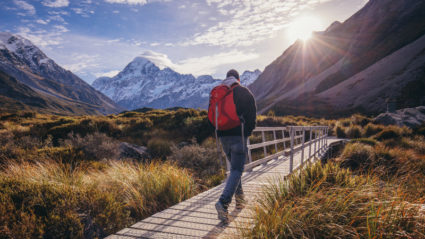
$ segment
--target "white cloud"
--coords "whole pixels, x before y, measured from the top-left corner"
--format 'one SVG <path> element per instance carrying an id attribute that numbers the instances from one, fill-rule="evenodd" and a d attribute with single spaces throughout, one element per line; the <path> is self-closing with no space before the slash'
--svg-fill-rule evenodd
<path id="1" fill-rule="evenodd" d="M 138 5 L 136 4 L 143 5 L 148 3 L 148 1 L 146 0 L 105 0 L 106 2 L 111 3 L 129 4 L 134 5 Z"/>
<path id="2" fill-rule="evenodd" d="M 51 20 L 46 20 L 46 21 L 41 19 L 37 19 L 39 20 L 36 20 L 36 24 L 37 23 L 44 25 L 49 24 L 47 23 Z"/>
<path id="3" fill-rule="evenodd" d="M 168 2 L 172 0 L 104 0 L 105 2 L 110 3 L 126 4 L 133 5 L 143 5 L 154 2 Z"/>
<path id="4" fill-rule="evenodd" d="M 190 73 L 196 75 L 212 74 L 217 72 L 218 68 L 225 65 L 239 63 L 249 61 L 258 58 L 260 54 L 254 53 L 250 53 L 234 50 L 229 52 L 220 53 L 213 55 L 206 56 L 194 58 L 190 58 L 179 62 L 175 67 L 178 72 L 183 73 L 189 74 Z"/>
<path id="5" fill-rule="evenodd" d="M 69 4 L 69 0 L 44 0 L 41 2 L 44 6 L 56 8 L 61 7 L 67 7 Z"/>
<path id="6" fill-rule="evenodd" d="M 93 68 L 98 67 L 100 63 L 100 59 L 99 55 L 92 55 L 76 53 L 74 53 L 68 58 L 72 59 L 72 63 L 67 64 L 63 65 L 64 68 L 73 72 L 74 73 L 86 73 L 86 70 Z"/>
<path id="7" fill-rule="evenodd" d="M 94 74 L 97 78 L 102 77 L 113 77 L 117 75 L 120 71 L 118 70 L 111 70 L 113 71 L 104 72 L 94 73 Z"/>
<path id="8" fill-rule="evenodd" d="M 215 8 L 222 16 L 218 17 L 221 21 L 203 31 L 196 34 L 185 42 L 181 43 L 183 46 L 194 45 L 203 45 L 231 47 L 240 46 L 249 46 L 257 43 L 263 40 L 273 38 L 278 30 L 285 28 L 292 20 L 300 14 L 302 9 L 313 8 L 319 4 L 330 1 L 331 0 L 288 0 L 284 1 L 280 0 L 271 0 L 267 1 L 261 0 L 206 0 L 207 4 L 210 8 Z"/>
<path id="9" fill-rule="evenodd" d="M 30 15 L 35 15 L 36 13 L 35 7 L 34 6 L 30 4 L 25 1 L 21 0 L 14 0 L 14 3 L 20 8 L 26 11 Z"/>
<path id="10" fill-rule="evenodd" d="M 145 51 L 138 56 L 143 57 L 149 60 L 155 64 L 157 66 L 162 69 L 166 68 L 167 67 L 175 69 L 177 68 L 177 65 L 176 65 L 169 59 L 167 55 L 160 53 L 148 50 L 149 51 Z"/>
<path id="11" fill-rule="evenodd" d="M 62 35 L 67 32 L 69 31 L 65 26 L 59 25 L 57 25 L 53 27 L 51 31 L 30 29 L 29 27 L 22 27 L 18 28 L 18 32 L 17 33 L 23 37 L 28 39 L 34 44 L 39 47 L 42 47 L 57 46 L 61 44 L 63 40 Z"/>
<path id="12" fill-rule="evenodd" d="M 153 62 L 157 66 L 162 69 L 167 67 L 171 68 L 176 71 L 183 74 L 192 74 L 197 75 L 211 74 L 216 73 L 219 67 L 225 65 L 238 63 L 247 61 L 255 59 L 259 57 L 259 55 L 255 53 L 247 53 L 235 50 L 229 52 L 219 53 L 218 54 L 200 57 L 190 58 L 173 63 L 166 54 L 164 54 L 148 50 L 138 56 L 143 57 Z"/>

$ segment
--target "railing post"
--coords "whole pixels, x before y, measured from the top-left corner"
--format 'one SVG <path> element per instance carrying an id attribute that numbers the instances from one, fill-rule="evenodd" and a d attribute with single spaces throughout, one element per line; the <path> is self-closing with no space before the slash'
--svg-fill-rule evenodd
<path id="1" fill-rule="evenodd" d="M 317 149 L 317 129 L 315 129 L 314 132 L 314 152 L 313 156 L 316 157 Z"/>
<path id="2" fill-rule="evenodd" d="M 293 127 L 290 127 L 290 134 L 291 150 L 290 156 L 289 169 L 289 170 L 291 174 L 293 170 L 293 166 L 294 150 L 294 131 Z"/>
<path id="3" fill-rule="evenodd" d="M 322 151 L 322 143 L 321 145 L 322 141 L 322 129 L 321 127 L 319 131 L 318 146 L 318 150 L 319 156 L 318 154 L 319 158 L 321 155 L 320 155 Z"/>
<path id="4" fill-rule="evenodd" d="M 302 144 L 301 159 L 301 165 L 303 165 L 304 161 L 304 151 L 305 135 L 305 129 L 303 126 L 302 131 Z"/>
<path id="5" fill-rule="evenodd" d="M 282 130 L 282 139 L 286 138 L 285 137 L 285 130 Z M 283 150 L 287 149 L 286 148 L 286 141 L 283 141 Z"/>
<path id="6" fill-rule="evenodd" d="M 311 153 L 312 139 L 312 129 L 310 126 L 309 144 L 309 161 L 311 158 Z"/>
<path id="7" fill-rule="evenodd" d="M 276 132 L 277 131 L 273 130 L 274 141 L 276 141 Z M 275 153 L 279 152 L 278 151 L 277 143 L 275 143 Z"/>
<path id="8" fill-rule="evenodd" d="M 262 132 L 262 143 L 266 142 L 265 141 L 265 136 L 264 131 L 260 131 Z M 264 153 L 264 157 L 268 156 L 267 155 L 267 151 L 266 146 L 263 146 Z"/>
<path id="9" fill-rule="evenodd" d="M 251 149 L 248 148 L 248 160 L 250 164 L 252 161 Z M 247 140 L 247 145 L 250 145 L 250 141 L 249 136 Z"/>

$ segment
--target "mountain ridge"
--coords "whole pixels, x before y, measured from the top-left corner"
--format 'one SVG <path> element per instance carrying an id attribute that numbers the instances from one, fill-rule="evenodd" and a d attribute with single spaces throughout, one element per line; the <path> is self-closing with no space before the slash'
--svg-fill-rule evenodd
<path id="1" fill-rule="evenodd" d="M 124 110 L 117 105 L 110 99 L 97 91 L 77 76 L 71 72 L 62 68 L 49 58 L 37 47 L 28 40 L 20 36 L 9 33 L 0 32 L 0 70 L 35 90 L 52 97 L 56 97 L 59 101 L 67 102 L 68 105 L 74 105 L 72 108 L 77 105 L 84 108 L 81 112 L 85 112 L 89 114 L 101 114 L 116 113 Z M 58 112 L 62 114 L 67 112 Z"/>
<path id="2" fill-rule="evenodd" d="M 181 74 L 168 67 L 161 69 L 148 59 L 140 56 L 134 58 L 123 70 L 113 77 L 100 77 L 93 82 L 92 86 L 106 95 L 122 106 L 129 109 L 135 109 L 145 107 L 158 108 L 162 109 L 176 107 L 207 108 L 209 95 L 210 90 L 222 81 L 218 79 L 214 79 L 211 75 L 203 75 L 195 77 L 191 74 Z M 246 70 L 241 76 L 241 84 L 251 84 L 261 73 L 258 69 L 252 72 Z"/>
<path id="3" fill-rule="evenodd" d="M 425 34 L 425 6 L 424 2 L 409 0 L 404 1 L 388 0 L 374 0 L 368 2 L 365 6 L 352 16 L 342 23 L 334 22 L 324 31 L 314 33 L 312 39 L 305 43 L 299 40 L 285 50 L 282 55 L 265 68 L 257 81 L 252 84 L 250 88 L 256 97 L 261 114 L 273 109 L 277 114 L 300 114 L 321 117 L 333 114 L 344 116 L 354 112 L 359 112 L 367 114 L 378 114 L 386 109 L 385 102 L 378 93 L 368 98 L 374 101 L 370 105 L 367 101 L 353 103 L 345 101 L 343 95 L 329 100 L 323 92 L 339 86 L 349 79 L 373 66 L 383 59 L 413 43 Z M 390 91 L 388 97 L 400 98 L 395 88 L 381 86 L 381 92 Z M 403 81 L 413 81 L 417 78 L 401 78 L 397 76 L 391 76 L 400 87 Z M 407 104 L 401 102 L 398 107 L 411 107 L 421 104 L 421 100 Z M 402 56 L 407 58 L 414 58 L 417 52 L 411 52 Z M 374 77 L 369 77 L 363 80 L 373 85 Z M 391 63 L 387 61 L 387 67 L 391 68 Z M 344 90 L 345 94 L 350 94 L 350 91 Z M 345 105 L 337 104 L 341 100 Z M 405 67 L 414 67 L 412 64 Z M 414 70 L 409 68 L 405 71 Z"/>

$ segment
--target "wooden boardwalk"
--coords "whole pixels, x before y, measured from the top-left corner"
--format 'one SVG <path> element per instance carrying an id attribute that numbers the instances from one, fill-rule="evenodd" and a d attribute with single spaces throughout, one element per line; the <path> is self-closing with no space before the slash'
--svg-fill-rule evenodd
<path id="1" fill-rule="evenodd" d="M 236 210 L 233 199 L 229 208 L 230 224 L 223 226 L 217 218 L 217 213 L 215 209 L 215 204 L 223 190 L 225 184 L 224 183 L 167 209 L 143 220 L 106 238 L 112 239 L 157 238 L 240 238 L 240 234 L 241 230 L 246 230 L 252 226 L 252 208 L 263 189 L 278 179 L 290 174 L 290 157 L 282 155 L 256 167 L 249 172 L 245 172 L 242 177 L 242 182 L 243 188 L 247 202 L 247 206 L 241 210 Z M 293 150 L 293 168 L 295 169 L 301 166 L 301 155 L 305 155 L 308 159 L 309 151 L 309 147 L 302 147 L 297 151 Z M 327 143 L 316 153 L 323 154 L 327 151 L 327 145 L 343 141 L 339 139 L 333 139 L 327 138 Z"/>

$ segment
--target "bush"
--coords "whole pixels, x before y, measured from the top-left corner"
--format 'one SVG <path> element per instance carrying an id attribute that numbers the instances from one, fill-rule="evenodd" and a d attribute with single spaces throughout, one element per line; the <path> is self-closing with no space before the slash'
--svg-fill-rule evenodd
<path id="1" fill-rule="evenodd" d="M 148 141 L 147 147 L 150 154 L 153 158 L 159 158 L 163 160 L 167 159 L 166 158 L 166 156 L 168 156 L 172 153 L 171 148 L 172 144 L 167 140 L 159 138 L 153 138 Z"/>
<path id="2" fill-rule="evenodd" d="M 366 137 L 370 137 L 374 135 L 375 135 L 383 130 L 383 126 L 372 124 L 374 123 L 369 123 L 364 127 L 363 132 L 363 136 Z"/>
<path id="3" fill-rule="evenodd" d="M 345 131 L 342 127 L 338 126 L 336 128 L 336 136 L 339 138 L 345 138 L 347 137 Z"/>
<path id="4" fill-rule="evenodd" d="M 84 137 L 71 133 L 68 135 L 68 139 L 62 141 L 61 145 L 64 147 L 70 146 L 78 150 L 82 150 L 86 155 L 90 159 L 98 160 L 107 159 L 118 159 L 120 152 L 120 142 L 109 137 L 102 133 L 95 132 L 94 134 L 87 135 Z"/>
<path id="5" fill-rule="evenodd" d="M 213 147 L 203 147 L 196 144 L 182 147 L 183 148 L 172 147 L 173 152 L 168 158 L 168 160 L 175 162 L 181 167 L 190 169 L 197 177 L 197 178 L 205 180 L 206 184 L 210 186 L 215 186 L 214 184 L 220 183 L 224 177 L 223 170 L 223 166 L 217 154 L 217 149 Z M 217 179 L 216 175 L 221 175 Z M 209 142 L 204 144 L 210 144 Z"/>
<path id="6" fill-rule="evenodd" d="M 359 169 L 365 167 L 365 165 L 370 165 L 375 159 L 375 154 L 374 150 L 371 146 L 360 143 L 352 143 L 354 144 L 349 144 L 345 147 L 341 156 L 341 166 L 348 167 L 352 169 Z"/>
<path id="7" fill-rule="evenodd" d="M 346 130 L 346 133 L 347 137 L 352 139 L 357 138 L 361 138 L 361 128 L 359 126 L 355 125 L 351 126 Z"/>
<path id="8" fill-rule="evenodd" d="M 351 118 L 353 123 L 357 125 L 361 125 L 359 126 L 363 127 L 372 121 L 371 120 L 371 119 L 359 114 L 354 114 Z"/>
<path id="9" fill-rule="evenodd" d="M 400 139 L 402 135 L 401 134 L 400 130 L 399 130 L 395 128 L 387 128 L 385 129 L 375 136 L 377 140 L 381 141 L 385 140 L 394 139 Z"/>

